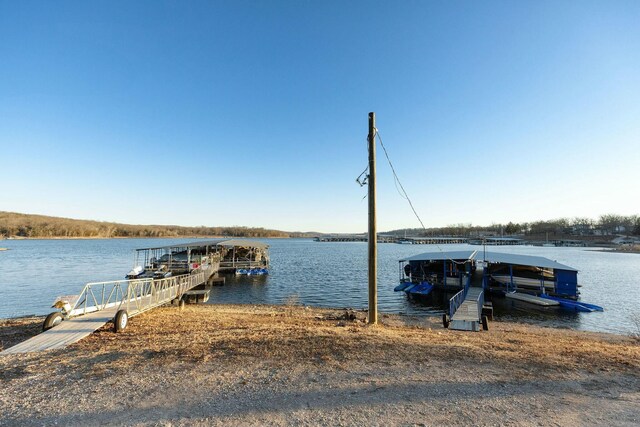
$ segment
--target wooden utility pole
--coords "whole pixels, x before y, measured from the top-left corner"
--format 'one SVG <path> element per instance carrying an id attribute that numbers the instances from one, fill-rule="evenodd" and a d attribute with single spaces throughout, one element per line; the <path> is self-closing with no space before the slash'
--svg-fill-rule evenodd
<path id="1" fill-rule="evenodd" d="M 368 213 L 368 292 L 369 296 L 368 315 L 368 324 L 376 324 L 378 319 L 377 312 L 377 242 L 376 219 L 376 161 L 375 149 L 376 145 L 375 140 L 376 135 L 375 120 L 375 112 L 369 112 L 369 132 L 368 140 L 369 162 L 368 191 L 369 212 Z"/>

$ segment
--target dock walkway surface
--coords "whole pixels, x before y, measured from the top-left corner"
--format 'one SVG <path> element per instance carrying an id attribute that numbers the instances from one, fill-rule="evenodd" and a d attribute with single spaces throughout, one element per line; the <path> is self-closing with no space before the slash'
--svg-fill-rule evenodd
<path id="1" fill-rule="evenodd" d="M 482 288 L 474 287 L 470 287 L 467 292 L 465 298 L 452 317 L 449 328 L 451 329 L 458 330 L 479 331 L 481 327 L 482 305 L 479 301 L 482 297 L 484 292 Z"/>
<path id="2" fill-rule="evenodd" d="M 34 352 L 63 348 L 84 338 L 92 333 L 113 319 L 120 306 L 117 306 L 63 321 L 58 325 L 2 352 L 1 354 L 12 354 Z"/>

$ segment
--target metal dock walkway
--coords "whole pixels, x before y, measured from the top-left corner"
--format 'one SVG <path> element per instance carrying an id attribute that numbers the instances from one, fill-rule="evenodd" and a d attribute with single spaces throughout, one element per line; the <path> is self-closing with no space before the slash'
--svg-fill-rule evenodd
<path id="1" fill-rule="evenodd" d="M 458 330 L 479 331 L 482 325 L 482 310 L 484 302 L 484 292 L 483 288 L 469 287 L 461 303 L 451 316 L 449 328 L 451 329 Z"/>
<path id="2" fill-rule="evenodd" d="M 1 354 L 12 354 L 42 351 L 63 348 L 84 338 L 92 333 L 113 319 L 119 306 L 107 309 L 64 321 L 53 328 L 39 334 L 2 352 Z"/>
<path id="3" fill-rule="evenodd" d="M 71 309 L 67 312 L 67 319 L 50 329 L 4 351 L 0 354 L 13 354 L 58 349 L 63 348 L 82 339 L 112 320 L 119 311 L 126 310 L 127 319 L 181 297 L 189 290 L 205 282 L 209 277 L 209 272 L 199 271 L 194 274 L 190 274 L 160 279 L 149 278 L 106 282 L 88 283 L 84 288 Z"/>

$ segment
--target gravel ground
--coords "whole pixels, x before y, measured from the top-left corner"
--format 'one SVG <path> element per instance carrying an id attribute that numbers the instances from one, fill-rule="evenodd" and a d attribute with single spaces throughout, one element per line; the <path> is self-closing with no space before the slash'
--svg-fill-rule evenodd
<path id="1" fill-rule="evenodd" d="M 293 307 L 207 305 L 157 309 L 131 319 L 128 329 L 115 335 L 107 326 L 68 349 L 23 355 L 0 355 L 0 425 L 131 425 L 136 426 L 227 425 L 402 425 L 599 425 L 636 426 L 640 424 L 640 345 L 630 337 L 544 328 L 503 322 L 491 322 L 489 331 L 476 333 L 445 330 L 432 319 L 383 315 L 382 324 L 371 328 L 362 322 L 366 313 Z M 24 318 L 0 321 L 0 344 L 4 349 L 38 332 L 43 318 Z"/>

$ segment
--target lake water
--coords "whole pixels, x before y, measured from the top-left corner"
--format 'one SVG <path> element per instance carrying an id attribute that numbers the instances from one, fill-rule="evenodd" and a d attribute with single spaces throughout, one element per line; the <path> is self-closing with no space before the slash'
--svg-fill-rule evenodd
<path id="1" fill-rule="evenodd" d="M 134 248 L 189 242 L 195 239 L 111 239 L 107 240 L 3 240 L 0 246 L 11 249 L 0 253 L 0 318 L 49 313 L 52 302 L 59 295 L 77 294 L 86 282 L 122 279 L 132 266 Z M 284 304 L 290 302 L 314 306 L 367 308 L 367 243 L 321 243 L 305 239 L 259 239 L 270 244 L 271 267 L 269 276 L 228 276 L 226 285 L 212 288 L 210 303 Z M 640 317 L 640 254 L 606 253 L 579 248 L 515 247 L 491 247 L 492 251 L 544 256 L 580 270 L 578 279 L 581 286 L 581 300 L 603 306 L 604 313 L 569 313 L 557 310 L 541 310 L 526 305 L 508 306 L 495 302 L 497 318 L 586 330 L 620 333 L 638 332 L 633 317 Z M 392 292 L 398 281 L 398 258 L 425 252 L 438 251 L 438 247 L 431 245 L 379 244 L 378 300 L 380 312 L 426 315 L 441 315 L 439 308 L 430 306 L 428 301 L 409 299 L 404 292 Z M 477 246 L 458 245 L 441 245 L 442 250 L 483 249 Z"/>

